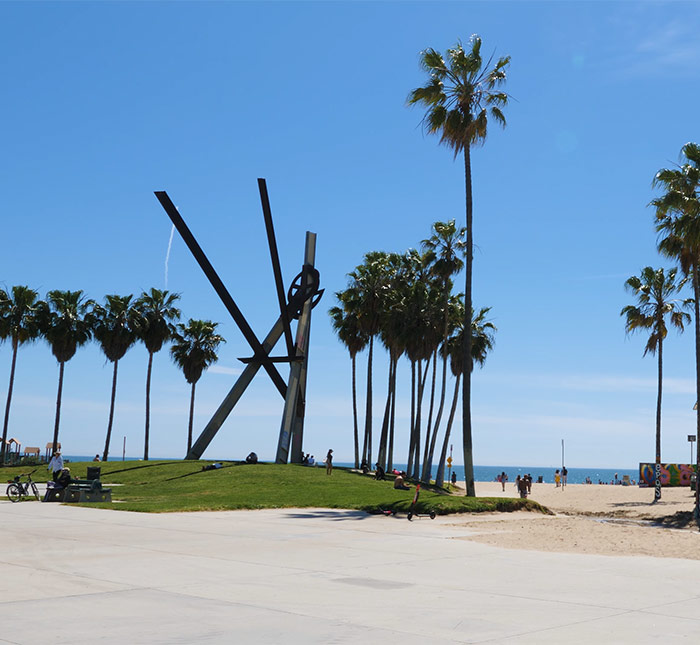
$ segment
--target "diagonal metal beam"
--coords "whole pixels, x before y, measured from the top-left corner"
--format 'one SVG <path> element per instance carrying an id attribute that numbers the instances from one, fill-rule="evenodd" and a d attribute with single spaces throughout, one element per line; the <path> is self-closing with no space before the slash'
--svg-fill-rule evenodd
<path id="1" fill-rule="evenodd" d="M 185 459 L 192 460 L 200 459 L 202 455 L 217 433 L 224 422 L 245 392 L 260 368 L 260 363 L 249 363 L 245 368 L 210 420 L 192 446 Z M 273 326 L 263 341 L 263 346 L 269 353 L 283 333 L 283 325 L 280 317 Z"/>
<path id="2" fill-rule="evenodd" d="M 295 354 L 295 351 L 289 317 L 287 311 L 287 305 L 281 271 L 278 251 L 271 212 L 266 182 L 264 178 L 257 178 L 266 229 L 272 265 L 280 311 L 284 332 L 288 355 L 291 359 Z"/>
<path id="3" fill-rule="evenodd" d="M 267 349 L 260 343 L 252 329 L 221 280 L 176 208 L 165 191 L 155 191 L 156 196 L 208 279 L 251 347 L 259 363 L 267 372 L 281 395 L 285 398 L 287 389 L 286 383 L 273 363 L 268 358 L 269 348 Z"/>

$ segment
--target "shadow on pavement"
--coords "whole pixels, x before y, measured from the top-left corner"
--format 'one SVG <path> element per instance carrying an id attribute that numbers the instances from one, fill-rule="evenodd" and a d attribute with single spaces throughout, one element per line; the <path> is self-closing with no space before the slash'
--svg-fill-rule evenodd
<path id="1" fill-rule="evenodd" d="M 362 520 L 369 518 L 371 515 L 363 511 L 340 509 L 316 509 L 312 510 L 291 512 L 284 515 L 286 517 L 293 519 L 305 518 L 310 519 L 327 519 L 335 521 Z"/>

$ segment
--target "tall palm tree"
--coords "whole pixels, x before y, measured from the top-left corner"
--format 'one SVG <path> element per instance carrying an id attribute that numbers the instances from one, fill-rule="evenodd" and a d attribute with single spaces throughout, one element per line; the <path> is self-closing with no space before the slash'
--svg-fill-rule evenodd
<path id="1" fill-rule="evenodd" d="M 506 81 L 506 71 L 511 57 L 502 57 L 491 67 L 492 57 L 484 63 L 481 54 L 481 38 L 473 35 L 466 50 L 460 43 L 447 51 L 447 60 L 433 48 L 421 52 L 421 67 L 431 76 L 427 84 L 414 90 L 409 94 L 408 104 L 422 104 L 427 109 L 423 122 L 426 130 L 430 133 L 440 134 L 440 142 L 454 150 L 455 158 L 462 152 L 464 158 L 466 205 L 466 237 L 465 315 L 464 328 L 471 329 L 473 247 L 471 161 L 470 154 L 471 147 L 485 142 L 489 118 L 505 127 L 505 118 L 501 109 L 508 103 L 508 95 L 496 89 Z M 462 411 L 463 421 L 463 442 L 467 496 L 474 496 L 471 411 L 471 369 L 464 369 L 464 377 Z M 471 361 L 471 334 L 464 334 L 463 358 L 466 364 Z"/>
<path id="2" fill-rule="evenodd" d="M 26 286 L 13 286 L 10 291 L 0 289 L 0 340 L 10 339 L 12 354 L 9 385 L 6 402 L 1 444 L 0 445 L 0 465 L 4 464 L 6 444 L 18 349 L 20 345 L 36 340 L 39 332 L 35 317 L 37 306 L 38 293 Z"/>
<path id="3" fill-rule="evenodd" d="M 458 399 L 460 377 L 464 374 L 464 362 L 461 349 L 464 343 L 461 322 L 464 318 L 461 310 L 463 303 L 458 299 L 453 305 L 451 319 L 456 322 L 454 332 L 444 349 L 449 354 L 451 371 L 455 378 L 455 389 L 436 475 L 436 485 L 441 487 L 444 483 L 444 473 L 449 439 Z M 497 330 L 493 323 L 485 319 L 492 308 L 481 308 L 476 314 L 472 313 L 471 341 L 470 345 L 472 354 L 470 364 L 473 371 L 475 363 L 483 367 L 489 352 L 494 348 L 494 335 Z"/>
<path id="4" fill-rule="evenodd" d="M 146 409 L 145 428 L 144 461 L 149 459 L 150 409 L 150 392 L 153 358 L 155 353 L 161 350 L 163 344 L 170 339 L 173 332 L 173 323 L 180 318 L 180 310 L 174 306 L 179 299 L 181 295 L 163 290 L 151 288 L 149 292 L 143 292 L 135 304 L 138 311 L 136 330 L 138 338 L 144 343 L 149 354 L 146 384 Z"/>
<path id="5" fill-rule="evenodd" d="M 113 372 L 109 414 L 107 431 L 103 456 L 103 462 L 108 460 L 115 406 L 118 366 L 119 362 L 136 341 L 136 322 L 137 312 L 132 301 L 133 295 L 124 296 L 108 295 L 105 298 L 105 306 L 95 305 L 93 309 L 94 322 L 94 335 L 107 359 L 113 363 Z"/>
<path id="6" fill-rule="evenodd" d="M 336 292 L 336 298 L 342 305 L 332 307 L 329 311 L 333 328 L 339 339 L 345 346 L 350 354 L 352 374 L 351 378 L 354 440 L 354 447 L 355 469 L 360 467 L 357 402 L 356 389 L 356 355 L 366 347 L 368 340 L 367 336 L 360 327 L 356 311 L 347 311 L 343 305 L 346 297 L 344 292 Z"/>
<path id="7" fill-rule="evenodd" d="M 653 186 L 664 191 L 661 196 L 651 201 L 656 213 L 657 231 L 660 235 L 658 246 L 662 254 L 677 259 L 684 274 L 691 277 L 694 297 L 695 356 L 696 368 L 696 400 L 700 402 L 700 276 L 698 272 L 700 265 L 700 145 L 693 143 L 688 143 L 683 146 L 681 153 L 684 160 L 677 168 L 661 169 L 656 175 L 653 181 Z M 700 484 L 696 487 L 695 504 L 695 519 L 700 527 Z M 696 421 L 696 434 L 700 438 L 700 406 L 697 406 Z M 697 441 L 696 472 L 700 473 L 700 441 Z"/>
<path id="8" fill-rule="evenodd" d="M 420 454 L 423 399 L 428 371 L 433 354 L 441 336 L 435 324 L 436 302 L 439 298 L 439 293 L 434 289 L 427 272 L 423 274 L 417 274 L 407 297 L 406 306 L 406 317 L 405 340 L 406 354 L 412 366 L 412 408 L 407 473 L 414 479 L 420 479 Z"/>
<path id="9" fill-rule="evenodd" d="M 189 319 L 187 325 L 178 324 L 172 338 L 171 355 L 172 359 L 182 370 L 186 380 L 192 385 L 189 415 L 187 446 L 187 455 L 191 448 L 196 384 L 202 375 L 203 371 L 218 360 L 217 349 L 226 340 L 215 331 L 218 324 L 207 320 L 197 320 Z"/>
<path id="10" fill-rule="evenodd" d="M 42 336 L 48 343 L 54 356 L 59 364 L 59 377 L 56 406 L 55 422 L 52 445 L 53 451 L 57 450 L 65 363 L 72 359 L 78 348 L 84 345 L 91 339 L 93 321 L 91 311 L 94 302 L 85 298 L 82 291 L 68 291 L 52 290 L 47 293 L 46 303 L 42 303 L 37 312 L 37 318 Z"/>
<path id="11" fill-rule="evenodd" d="M 388 289 L 387 262 L 387 254 L 382 252 L 370 252 L 365 255 L 363 264 L 356 267 L 348 276 L 350 278 L 348 287 L 345 292 L 345 299 L 344 303 L 347 310 L 356 314 L 360 330 L 368 337 L 367 387 L 365 421 L 365 430 L 362 453 L 362 461 L 371 464 L 372 460 L 372 411 L 373 407 L 372 396 L 372 374 L 374 339 L 379 332 L 379 326 L 385 298 Z"/>
<path id="12" fill-rule="evenodd" d="M 676 281 L 677 269 L 671 268 L 666 275 L 663 268 L 655 269 L 647 265 L 642 271 L 640 276 L 632 276 L 625 283 L 625 288 L 637 296 L 637 304 L 624 307 L 621 312 L 625 319 L 625 326 L 627 333 L 649 329 L 649 337 L 643 353 L 658 356 L 658 370 L 656 422 L 655 481 L 655 503 L 661 498 L 660 466 L 661 462 L 661 420 L 663 357 L 663 342 L 667 335 L 666 318 L 675 327 L 682 332 L 686 323 L 690 321 L 690 315 L 681 311 L 678 300 L 671 298 L 685 285 L 685 280 Z"/>
<path id="13" fill-rule="evenodd" d="M 404 339 L 404 329 L 407 323 L 404 308 L 408 285 L 405 259 L 403 255 L 396 253 L 391 253 L 388 257 L 387 269 L 388 277 L 388 287 L 381 316 L 379 336 L 382 343 L 389 353 L 389 365 L 387 395 L 377 456 L 377 463 L 385 470 L 393 468 L 394 428 L 396 391 L 396 378 L 398 362 L 405 350 Z"/>
<path id="14" fill-rule="evenodd" d="M 435 222 L 432 227 L 433 233 L 430 238 L 422 241 L 423 249 L 429 253 L 431 260 L 431 272 L 442 282 L 443 292 L 443 310 L 444 314 L 443 329 L 443 347 L 447 344 L 449 332 L 449 302 L 452 285 L 452 277 L 462 270 L 464 264 L 461 258 L 464 254 L 465 242 L 464 243 L 465 229 L 457 227 L 454 219 L 447 222 Z M 433 455 L 438 431 L 443 412 L 446 392 L 447 370 L 447 353 L 443 351 L 442 372 L 442 382 L 440 400 L 427 456 L 424 462 L 423 481 L 429 481 L 432 468 Z"/>

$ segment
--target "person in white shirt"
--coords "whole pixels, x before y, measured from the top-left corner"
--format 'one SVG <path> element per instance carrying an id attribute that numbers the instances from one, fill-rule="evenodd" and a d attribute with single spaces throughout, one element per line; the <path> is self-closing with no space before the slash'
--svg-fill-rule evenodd
<path id="1" fill-rule="evenodd" d="M 52 471 L 52 477 L 54 482 L 56 481 L 62 470 L 64 466 L 63 460 L 60 451 L 56 451 L 53 456 L 48 465 L 48 470 Z"/>

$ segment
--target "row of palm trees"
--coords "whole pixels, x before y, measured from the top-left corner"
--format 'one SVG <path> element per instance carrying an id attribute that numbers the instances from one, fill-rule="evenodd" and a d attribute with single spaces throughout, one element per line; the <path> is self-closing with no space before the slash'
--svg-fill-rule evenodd
<path id="1" fill-rule="evenodd" d="M 625 318 L 628 332 L 644 329 L 651 331 L 644 353 L 656 354 L 658 359 L 658 382 L 656 416 L 656 485 L 655 502 L 660 497 L 661 417 L 663 355 L 663 342 L 667 335 L 666 319 L 681 332 L 691 317 L 681 309 L 692 306 L 695 332 L 696 400 L 700 402 L 700 277 L 698 273 L 700 269 L 700 144 L 686 143 L 681 150 L 681 163 L 675 168 L 663 168 L 654 176 L 653 187 L 661 190 L 662 194 L 649 203 L 654 209 L 659 252 L 666 257 L 676 261 L 679 265 L 665 273 L 663 269 L 644 268 L 639 277 L 633 276 L 625 285 L 637 295 L 637 303 L 624 308 L 621 313 Z M 680 300 L 674 297 L 688 281 L 692 284 L 693 297 Z M 700 525 L 700 486 L 696 486 L 695 517 Z M 700 407 L 696 406 L 696 433 L 700 437 Z M 700 442 L 697 443 L 696 466 L 700 472 Z M 678 268 L 683 277 L 678 279 Z"/>
<path id="2" fill-rule="evenodd" d="M 216 349 L 225 340 L 216 332 L 217 322 L 189 319 L 186 324 L 178 323 L 181 313 L 177 306 L 180 295 L 153 288 L 139 296 L 106 295 L 103 305 L 87 298 L 82 291 L 48 291 L 45 300 L 40 300 L 38 292 L 26 286 L 14 286 L 9 290 L 0 289 L 0 342 L 8 340 L 12 353 L 9 384 L 6 401 L 0 450 L 0 464 L 4 463 L 18 351 L 22 345 L 41 339 L 46 341 L 59 365 L 59 376 L 53 439 L 54 451 L 58 443 L 65 364 L 91 339 L 96 340 L 105 356 L 113 365 L 112 388 L 103 459 L 108 460 L 116 397 L 118 363 L 138 340 L 144 344 L 149 354 L 146 383 L 146 403 L 144 459 L 149 459 L 150 393 L 153 357 L 168 342 L 172 359 L 182 370 L 191 390 L 187 446 L 188 453 L 191 446 L 196 383 L 206 368 L 218 360 Z"/>
<path id="3" fill-rule="evenodd" d="M 446 423 L 437 469 L 436 484 L 442 486 L 450 435 L 459 397 L 460 381 L 467 367 L 464 358 L 464 294 L 453 294 L 453 277 L 463 269 L 465 250 L 465 228 L 458 228 L 454 220 L 433 223 L 431 237 L 422 241 L 421 251 L 410 250 L 405 253 L 368 252 L 363 262 L 348 274 L 349 281 L 346 289 L 335 294 L 338 304 L 329 310 L 335 332 L 350 354 L 352 370 L 352 394 L 355 465 L 373 465 L 373 370 L 375 339 L 379 340 L 388 353 L 389 362 L 387 396 L 377 445 L 376 464 L 390 471 L 394 465 L 397 367 L 402 356 L 409 360 L 411 371 L 411 407 L 407 456 L 408 474 L 417 480 L 430 481 L 439 430 L 445 414 L 448 363 L 455 380 L 454 391 Z M 474 363 L 483 364 L 493 345 L 494 325 L 486 319 L 490 308 L 484 308 L 469 315 L 471 328 L 469 370 Z M 364 428 L 360 450 L 356 385 L 356 364 L 358 354 L 367 349 L 367 387 Z M 425 403 L 429 408 L 423 429 Z M 438 395 L 438 364 L 441 375 Z M 431 391 L 426 397 L 428 382 Z"/>

